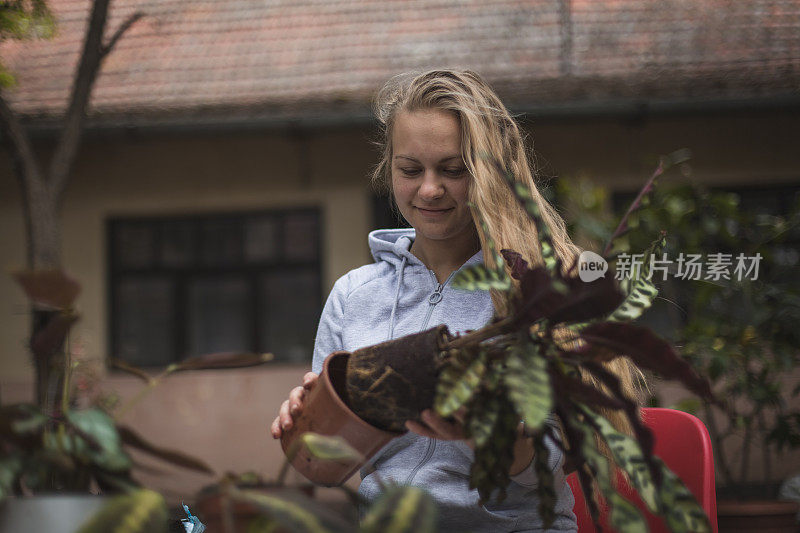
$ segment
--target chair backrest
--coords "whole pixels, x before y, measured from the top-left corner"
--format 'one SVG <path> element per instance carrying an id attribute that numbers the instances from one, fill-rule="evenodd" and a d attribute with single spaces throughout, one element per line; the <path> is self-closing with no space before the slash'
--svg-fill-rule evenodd
<path id="1" fill-rule="evenodd" d="M 703 423 L 693 415 L 681 411 L 661 408 L 643 408 L 642 419 L 644 423 L 653 433 L 655 438 L 654 451 L 683 482 L 695 496 L 709 517 L 712 533 L 717 533 L 717 516 L 713 453 L 709 434 Z M 588 511 L 584 497 L 574 471 L 567 479 L 575 497 L 575 505 L 573 510 L 577 517 L 579 533 L 591 533 L 596 531 Z M 623 481 L 621 488 L 622 494 L 632 500 L 646 517 L 651 533 L 669 532 L 669 529 L 661 518 L 650 513 L 631 487 Z M 613 531 L 608 525 L 606 513 L 601 509 L 601 522 L 605 531 Z"/>

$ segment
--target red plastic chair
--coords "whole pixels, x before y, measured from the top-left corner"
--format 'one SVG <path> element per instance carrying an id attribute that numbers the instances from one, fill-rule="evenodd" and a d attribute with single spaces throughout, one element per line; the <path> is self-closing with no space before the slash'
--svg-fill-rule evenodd
<path id="1" fill-rule="evenodd" d="M 654 451 L 683 482 L 695 496 L 709 517 L 712 533 L 717 533 L 717 519 L 714 464 L 711 442 L 707 429 L 699 419 L 692 415 L 681 411 L 662 408 L 643 408 L 642 419 L 646 426 L 654 433 L 655 439 Z M 592 533 L 596 531 L 587 507 L 576 473 L 572 472 L 567 479 L 575 498 L 573 511 L 576 515 L 579 533 Z M 669 529 L 661 518 L 650 513 L 631 487 L 623 480 L 619 487 L 622 495 L 631 500 L 644 513 L 651 533 L 669 532 Z M 614 531 L 609 526 L 605 510 L 601 509 L 600 518 L 604 531 Z"/>

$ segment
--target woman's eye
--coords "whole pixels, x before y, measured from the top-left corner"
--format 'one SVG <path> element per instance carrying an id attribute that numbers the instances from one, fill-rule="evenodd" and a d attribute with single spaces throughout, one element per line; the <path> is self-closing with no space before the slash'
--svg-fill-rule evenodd
<path id="1" fill-rule="evenodd" d="M 453 168 L 448 168 L 444 169 L 445 176 L 446 175 L 452 177 L 459 177 L 463 175 L 466 171 L 467 169 L 463 167 L 455 167 Z"/>
<path id="2" fill-rule="evenodd" d="M 419 174 L 420 173 L 420 169 L 416 168 L 402 168 L 400 169 L 403 174 L 407 176 L 415 176 Z"/>

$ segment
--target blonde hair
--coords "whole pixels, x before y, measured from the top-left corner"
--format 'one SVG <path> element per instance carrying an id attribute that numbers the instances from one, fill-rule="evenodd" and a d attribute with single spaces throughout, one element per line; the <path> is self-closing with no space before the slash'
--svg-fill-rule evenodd
<path id="1" fill-rule="evenodd" d="M 481 215 L 488 229 L 488 235 L 476 224 L 481 247 L 484 251 L 484 260 L 489 267 L 495 266 L 493 256 L 487 252 L 487 237 L 493 240 L 498 250 L 509 249 L 518 252 L 531 265 L 543 264 L 536 225 L 515 198 L 513 193 L 488 156 L 498 158 L 504 168 L 511 172 L 515 179 L 528 187 L 551 233 L 555 252 L 565 269 L 569 268 L 580 254 L 580 249 L 571 241 L 562 218 L 540 193 L 525 144 L 524 134 L 492 88 L 477 73 L 467 70 L 440 69 L 419 73 L 402 74 L 389 80 L 375 97 L 374 112 L 381 126 L 381 157 L 373 172 L 372 181 L 379 189 L 391 191 L 392 131 L 397 112 L 437 109 L 451 112 L 457 117 L 461 131 L 462 158 L 472 177 L 469 199 Z M 627 358 L 618 358 L 605 366 L 620 379 L 623 390 L 635 399 L 637 389 L 633 378 L 638 371 Z M 504 316 L 510 312 L 509 293 L 492 291 L 492 299 L 497 315 Z M 628 430 L 624 416 L 616 411 L 604 413 L 617 428 Z"/>

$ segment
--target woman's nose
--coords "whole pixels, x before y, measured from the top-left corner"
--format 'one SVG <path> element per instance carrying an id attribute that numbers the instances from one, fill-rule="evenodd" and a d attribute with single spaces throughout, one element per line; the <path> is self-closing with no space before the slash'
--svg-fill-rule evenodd
<path id="1" fill-rule="evenodd" d="M 421 198 L 425 200 L 434 200 L 439 198 L 444 195 L 444 188 L 440 178 L 439 177 L 436 172 L 431 171 L 427 171 L 423 177 L 423 180 L 420 186 L 418 193 Z"/>

